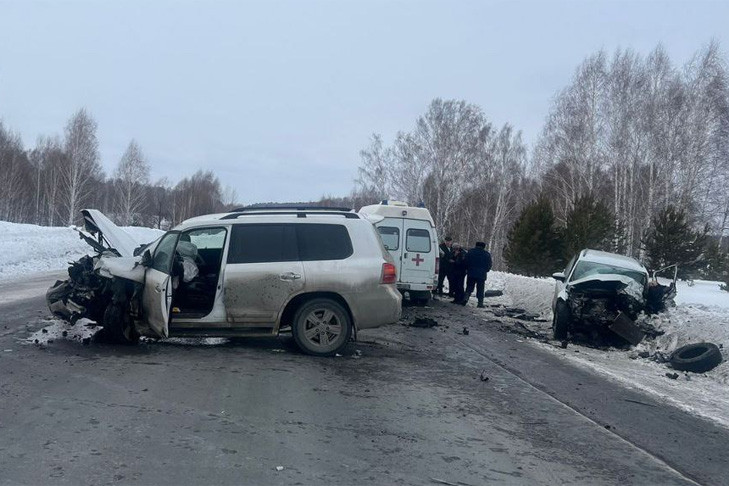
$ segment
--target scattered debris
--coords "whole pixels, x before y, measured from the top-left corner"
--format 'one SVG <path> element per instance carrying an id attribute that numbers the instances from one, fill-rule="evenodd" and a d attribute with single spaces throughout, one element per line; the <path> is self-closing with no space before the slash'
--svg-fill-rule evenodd
<path id="1" fill-rule="evenodd" d="M 665 376 L 673 380 L 676 380 L 679 376 L 679 374 L 677 373 L 667 373 L 669 372 L 665 373 Z"/>
<path id="2" fill-rule="evenodd" d="M 276 471 L 280 471 L 279 472 L 284 470 L 284 467 L 282 466 L 276 466 Z"/>
<path id="3" fill-rule="evenodd" d="M 504 295 L 502 290 L 487 290 L 485 291 L 484 292 L 484 297 L 496 297 Z"/>
<path id="4" fill-rule="evenodd" d="M 424 328 L 429 328 L 438 326 L 438 322 L 435 319 L 429 318 L 416 317 L 413 321 L 409 326 L 411 327 Z"/>
<path id="5" fill-rule="evenodd" d="M 487 376 L 485 370 L 482 370 L 482 371 L 479 378 L 481 380 L 479 381 L 485 382 L 489 381 L 490 378 Z"/>
<path id="6" fill-rule="evenodd" d="M 633 345 L 639 344 L 644 338 L 645 334 L 635 322 L 623 312 L 619 312 L 613 321 L 607 328 Z"/>
<path id="7" fill-rule="evenodd" d="M 670 364 L 674 369 L 699 373 L 704 373 L 714 368 L 722 362 L 722 355 L 718 346 L 712 343 L 707 343 L 703 342 L 701 343 L 690 344 L 677 349 L 673 353 L 670 358 Z"/>
<path id="8" fill-rule="evenodd" d="M 465 335 L 469 335 L 469 329 L 467 327 L 463 327 L 463 329 L 462 334 Z"/>

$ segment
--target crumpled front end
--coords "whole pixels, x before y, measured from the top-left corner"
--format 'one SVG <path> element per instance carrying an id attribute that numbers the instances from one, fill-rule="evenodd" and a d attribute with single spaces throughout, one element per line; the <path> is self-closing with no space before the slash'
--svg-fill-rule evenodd
<path id="1" fill-rule="evenodd" d="M 602 274 L 588 277 L 574 282 L 570 285 L 568 301 L 575 331 L 586 333 L 591 335 L 612 333 L 617 334 L 633 344 L 639 343 L 645 334 L 640 325 L 635 322 L 646 309 L 646 300 L 643 287 L 636 280 L 622 275 Z"/>
<path id="2" fill-rule="evenodd" d="M 100 276 L 94 269 L 100 257 L 85 256 L 71 264 L 68 269 L 69 279 L 62 281 L 57 281 L 46 293 L 47 304 L 53 314 L 72 323 L 83 317 L 100 323 L 106 308 L 111 298 L 111 280 Z"/>
<path id="3" fill-rule="evenodd" d="M 47 304 L 53 314 L 72 323 L 81 318 L 86 318 L 103 325 L 104 314 L 114 296 L 114 281 L 121 280 L 128 286 L 133 287 L 144 283 L 144 267 L 140 264 L 142 257 L 134 255 L 137 244 L 124 230 L 118 227 L 98 210 L 87 209 L 82 211 L 84 218 L 84 231 L 78 230 L 80 237 L 88 243 L 94 251 L 94 255 L 87 255 L 75 262 L 70 263 L 68 270 L 69 278 L 64 281 L 57 281 L 46 293 Z"/>

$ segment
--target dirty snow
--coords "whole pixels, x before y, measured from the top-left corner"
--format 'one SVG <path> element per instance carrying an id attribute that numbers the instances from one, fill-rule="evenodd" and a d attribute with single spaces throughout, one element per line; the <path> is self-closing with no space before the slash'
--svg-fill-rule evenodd
<path id="1" fill-rule="evenodd" d="M 0 220 L 0 280 L 7 279 L 28 274 L 56 270 L 65 270 L 69 263 L 92 251 L 88 244 L 79 238 L 79 234 L 71 227 L 46 227 L 34 225 L 11 223 Z M 163 232 L 156 229 L 137 227 L 123 227 L 139 244 L 150 242 L 159 237 Z"/>
<path id="2" fill-rule="evenodd" d="M 93 321 L 83 318 L 78 320 L 74 325 L 70 325 L 65 321 L 53 318 L 49 318 L 44 321 L 47 325 L 31 334 L 26 340 L 27 343 L 42 345 L 50 344 L 58 340 L 66 340 L 79 342 L 90 338 L 100 329 Z"/>
<path id="3" fill-rule="evenodd" d="M 537 344 L 544 348 L 632 387 L 657 396 L 693 413 L 709 418 L 729 427 L 729 365 L 726 361 L 729 357 L 729 292 L 720 290 L 720 282 L 696 281 L 691 284 L 681 281 L 677 285 L 676 306 L 661 314 L 653 317 L 651 322 L 666 333 L 653 340 L 647 340 L 629 351 L 615 349 L 607 351 L 571 344 L 565 349 L 549 344 Z M 486 299 L 488 303 L 522 308 L 529 313 L 543 317 L 547 322 L 526 322 L 527 327 L 544 334 L 551 334 L 551 302 L 554 291 L 553 279 L 532 278 L 500 272 L 490 272 L 487 288 L 504 290 L 504 296 Z M 721 346 L 725 361 L 716 368 L 704 374 L 679 372 L 678 380 L 672 380 L 665 376 L 667 372 L 674 372 L 668 365 L 637 357 L 639 351 L 648 351 L 651 356 L 658 352 L 667 354 L 684 345 L 703 341 L 711 342 Z"/>

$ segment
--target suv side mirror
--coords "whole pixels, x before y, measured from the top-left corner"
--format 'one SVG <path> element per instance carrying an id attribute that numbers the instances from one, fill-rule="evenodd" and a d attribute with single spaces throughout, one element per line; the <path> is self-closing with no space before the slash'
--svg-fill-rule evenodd
<path id="1" fill-rule="evenodd" d="M 147 267 L 151 267 L 153 262 L 153 259 L 150 251 L 146 249 L 142 256 L 141 263 L 142 266 Z"/>
<path id="2" fill-rule="evenodd" d="M 565 274 L 562 272 L 559 272 L 552 274 L 552 278 L 553 278 L 558 281 L 563 282 L 565 282 L 566 278 Z"/>

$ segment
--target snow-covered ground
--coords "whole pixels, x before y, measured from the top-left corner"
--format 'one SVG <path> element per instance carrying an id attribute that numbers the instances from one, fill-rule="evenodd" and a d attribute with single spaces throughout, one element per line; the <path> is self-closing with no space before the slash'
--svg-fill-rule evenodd
<path id="1" fill-rule="evenodd" d="M 729 427 L 729 365 L 726 361 L 729 357 L 726 350 L 729 345 L 729 292 L 720 290 L 720 282 L 696 281 L 691 285 L 682 281 L 677 284 L 676 306 L 663 313 L 652 318 L 653 324 L 666 333 L 655 339 L 648 339 L 632 350 L 613 350 L 607 351 L 571 344 L 566 349 L 550 344 L 532 342 L 567 359 L 606 375 L 628 386 L 648 392 L 684 409 L 711 419 Z M 522 308 L 543 318 L 546 322 L 526 322 L 527 327 L 545 334 L 549 334 L 551 327 L 551 301 L 554 291 L 554 280 L 533 278 L 499 272 L 490 272 L 486 288 L 503 290 L 505 295 L 488 299 L 488 303 Z M 656 352 L 669 353 L 686 344 L 706 341 L 721 346 L 725 361 L 713 370 L 703 374 L 679 372 L 679 379 L 670 379 L 665 374 L 674 372 L 670 367 L 647 358 L 638 358 L 638 352 L 647 351 L 651 357 Z"/>
<path id="2" fill-rule="evenodd" d="M 92 251 L 88 244 L 79 238 L 79 234 L 71 227 L 46 227 L 34 225 L 12 223 L 0 221 L 0 280 L 11 278 L 26 274 L 54 270 L 62 271 L 67 268 L 69 263 Z M 140 244 L 149 242 L 157 238 L 162 232 L 156 229 L 137 227 L 125 227 L 124 229 Z"/>

